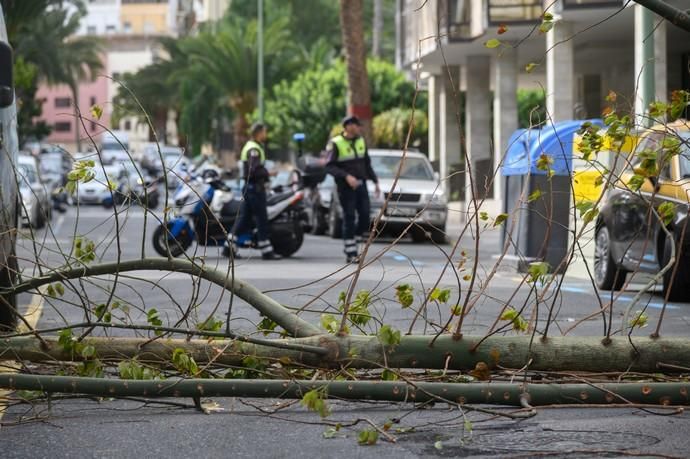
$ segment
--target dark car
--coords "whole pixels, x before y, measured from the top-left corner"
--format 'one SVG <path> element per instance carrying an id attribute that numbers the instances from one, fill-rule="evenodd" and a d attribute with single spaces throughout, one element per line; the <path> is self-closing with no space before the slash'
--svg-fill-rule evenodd
<path id="1" fill-rule="evenodd" d="M 18 220 L 18 192 L 15 174 L 18 151 L 18 141 L 16 127 L 17 116 L 15 103 L 12 71 L 13 67 L 12 51 L 7 41 L 7 36 L 2 9 L 0 5 L 0 289 L 11 287 L 14 283 L 18 270 L 17 260 L 15 254 L 15 237 Z M 16 316 L 14 312 L 16 305 L 15 295 L 0 295 L 0 332 L 14 329 L 16 322 Z"/>
<path id="2" fill-rule="evenodd" d="M 663 292 L 672 301 L 690 301 L 690 228 L 686 229 L 690 188 L 690 127 L 686 121 L 679 121 L 671 124 L 650 129 L 642 134 L 635 152 L 658 152 L 656 166 L 658 175 L 645 179 L 638 191 L 632 191 L 630 185 L 641 164 L 640 155 L 635 155 L 630 166 L 622 173 L 618 182 L 606 194 L 602 202 L 596 225 L 595 242 L 595 279 L 598 287 L 607 290 L 618 290 L 623 287 L 627 273 L 638 271 L 655 274 L 669 263 L 674 245 L 677 262 L 663 275 Z M 676 138 L 681 141 L 680 154 L 665 158 L 670 155 L 662 154 L 665 139 Z M 665 220 L 660 217 L 666 209 L 671 209 Z"/>

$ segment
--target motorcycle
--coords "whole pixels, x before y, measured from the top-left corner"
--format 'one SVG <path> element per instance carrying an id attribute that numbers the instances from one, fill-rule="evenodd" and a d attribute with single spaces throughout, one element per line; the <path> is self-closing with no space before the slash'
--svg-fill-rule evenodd
<path id="1" fill-rule="evenodd" d="M 153 232 L 153 247 L 159 255 L 177 257 L 183 254 L 194 241 L 203 246 L 225 246 L 228 232 L 233 228 L 235 221 L 239 216 L 242 203 L 241 194 L 230 188 L 213 173 L 208 176 L 191 180 L 178 186 L 173 196 L 176 215 L 168 220 L 166 226 L 161 223 Z M 267 210 L 270 226 L 270 239 L 275 253 L 285 257 L 291 256 L 301 248 L 304 237 L 302 223 L 304 210 L 302 203 L 305 194 L 301 191 L 290 190 L 283 192 L 270 194 L 267 198 Z M 256 228 L 246 233 L 237 235 L 237 245 L 241 248 L 257 248 L 258 242 Z"/>

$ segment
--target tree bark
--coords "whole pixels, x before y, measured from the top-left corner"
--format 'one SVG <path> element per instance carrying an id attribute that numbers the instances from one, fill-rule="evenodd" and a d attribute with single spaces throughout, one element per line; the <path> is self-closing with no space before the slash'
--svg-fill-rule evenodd
<path id="1" fill-rule="evenodd" d="M 135 396 L 158 397 L 240 397 L 301 399 L 307 391 L 321 390 L 325 398 L 345 400 L 360 400 L 364 399 L 395 402 L 422 403 L 432 401 L 448 401 L 463 404 L 492 404 L 510 406 L 538 406 L 558 404 L 618 404 L 625 403 L 667 405 L 689 405 L 690 383 L 618 383 L 596 384 L 565 384 L 477 383 L 463 384 L 455 383 L 368 381 L 330 381 L 218 379 L 121 380 L 115 379 L 19 374 L 0 374 L 0 387 L 12 390 L 30 390 L 52 393 L 86 394 L 113 397 Z"/>
<path id="2" fill-rule="evenodd" d="M 372 143 L 372 116 L 370 91 L 368 75 L 366 65 L 366 51 L 364 39 L 362 0 L 340 0 L 340 17 L 343 48 L 345 54 L 347 69 L 348 104 L 347 113 L 359 117 L 363 125 L 363 134 L 368 143 Z"/>
<path id="3" fill-rule="evenodd" d="M 482 338 L 465 336 L 459 341 L 448 335 L 440 336 L 431 347 L 432 336 L 411 335 L 403 336 L 400 343 L 392 349 L 383 347 L 376 336 L 349 336 L 319 335 L 305 338 L 274 340 L 281 347 L 243 342 L 239 340 L 193 340 L 164 338 L 151 342 L 146 338 L 87 337 L 82 344 L 95 346 L 97 356 L 103 361 L 118 361 L 135 357 L 142 361 L 168 363 L 175 348 L 182 348 L 199 363 L 213 362 L 220 365 L 241 365 L 242 360 L 247 354 L 255 357 L 323 368 L 337 368 L 343 366 L 355 369 L 384 368 L 472 370 L 483 361 L 489 368 L 527 368 L 535 371 L 612 372 L 634 372 L 653 373 L 668 369 L 667 365 L 683 368 L 690 368 L 690 338 L 632 338 L 634 348 L 626 338 L 613 338 L 610 344 L 603 345 L 600 338 L 586 337 L 553 337 L 544 342 L 535 339 L 530 350 L 531 336 L 496 336 L 488 338 L 473 352 L 474 347 Z M 25 360 L 39 362 L 82 360 L 80 356 L 65 351 L 56 337 L 42 336 L 41 340 L 33 336 L 10 337 L 0 340 L 0 360 Z M 302 349 L 285 349 L 291 345 L 300 345 Z M 318 347 L 327 352 L 312 352 Z"/>

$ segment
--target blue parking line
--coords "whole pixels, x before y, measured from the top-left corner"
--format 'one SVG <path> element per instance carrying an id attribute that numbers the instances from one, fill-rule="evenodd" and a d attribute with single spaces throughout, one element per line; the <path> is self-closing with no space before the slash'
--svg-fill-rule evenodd
<path id="1" fill-rule="evenodd" d="M 418 261 L 402 255 L 389 253 L 388 256 L 391 257 L 397 261 L 406 262 L 412 262 L 413 265 L 421 267 L 426 265 L 424 262 Z"/>

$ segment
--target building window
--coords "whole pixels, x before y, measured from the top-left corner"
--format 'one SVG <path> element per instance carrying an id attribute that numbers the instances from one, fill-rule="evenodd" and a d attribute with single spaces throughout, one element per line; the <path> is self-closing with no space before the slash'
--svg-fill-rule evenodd
<path id="1" fill-rule="evenodd" d="M 71 99 L 68 97 L 57 97 L 54 102 L 55 104 L 55 108 L 67 108 L 71 106 Z"/>
<path id="2" fill-rule="evenodd" d="M 67 121 L 63 122 L 57 122 L 54 124 L 54 128 L 55 132 L 70 132 L 71 130 L 71 122 Z"/>
<path id="3" fill-rule="evenodd" d="M 131 33 L 132 29 L 131 23 L 127 21 L 123 23 L 123 28 L 125 33 Z"/>
<path id="4" fill-rule="evenodd" d="M 119 80 L 121 76 L 120 72 L 113 72 L 112 77 L 115 80 Z"/>
<path id="5" fill-rule="evenodd" d="M 95 131 L 97 126 L 95 122 L 91 121 L 93 122 L 90 122 L 90 131 Z"/>
<path id="6" fill-rule="evenodd" d="M 124 130 L 128 131 L 131 130 L 131 122 L 130 120 L 126 120 L 124 123 Z"/>
<path id="7" fill-rule="evenodd" d="M 96 97 L 92 96 L 90 98 L 90 105 L 92 108 L 95 104 L 96 106 Z"/>
<path id="8" fill-rule="evenodd" d="M 91 35 L 95 35 L 97 33 L 97 29 L 96 26 L 90 25 L 91 26 L 87 26 L 87 34 Z"/>
<path id="9" fill-rule="evenodd" d="M 106 33 L 114 33 L 115 31 L 115 26 L 113 25 L 107 25 L 106 28 Z"/>

